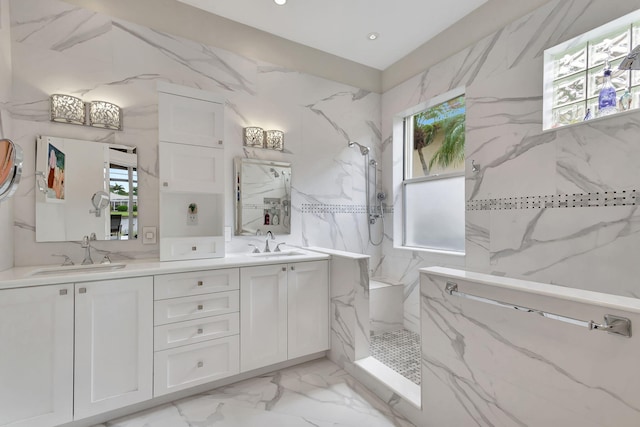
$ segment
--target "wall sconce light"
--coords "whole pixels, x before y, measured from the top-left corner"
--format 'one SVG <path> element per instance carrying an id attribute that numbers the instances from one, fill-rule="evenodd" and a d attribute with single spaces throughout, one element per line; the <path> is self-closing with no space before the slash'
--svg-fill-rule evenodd
<path id="1" fill-rule="evenodd" d="M 89 124 L 90 126 L 116 130 L 122 130 L 122 116 L 120 107 L 112 103 L 101 101 L 91 101 L 89 109 Z"/>
<path id="2" fill-rule="evenodd" d="M 93 101 L 90 103 L 85 103 L 79 98 L 68 95 L 56 94 L 50 95 L 50 120 L 56 122 L 76 124 L 115 130 L 122 130 L 122 111 L 120 107 L 112 103 L 101 101 Z M 87 118 L 87 110 L 89 114 Z"/>
<path id="3" fill-rule="evenodd" d="M 59 94 L 54 94 L 50 96 L 50 120 L 56 122 L 70 123 L 75 124 L 84 125 L 86 118 L 84 102 L 80 99 L 72 96 Z"/>
<path id="4" fill-rule="evenodd" d="M 266 148 L 271 149 L 282 151 L 284 147 L 284 135 L 283 131 L 277 130 L 265 130 L 266 142 Z"/>
<path id="5" fill-rule="evenodd" d="M 264 132 L 262 128 L 258 127 L 247 127 L 243 129 L 243 133 L 244 145 L 251 147 L 255 147 L 264 148 Z"/>

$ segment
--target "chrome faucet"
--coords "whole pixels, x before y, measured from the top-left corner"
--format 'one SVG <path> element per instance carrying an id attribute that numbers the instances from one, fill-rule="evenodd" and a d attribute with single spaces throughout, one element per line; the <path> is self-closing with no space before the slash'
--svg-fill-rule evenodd
<path id="1" fill-rule="evenodd" d="M 90 242 L 92 240 L 96 240 L 96 235 L 92 232 L 90 236 L 84 236 L 81 245 L 82 248 L 85 248 L 85 256 L 81 264 L 84 265 L 88 265 L 93 264 L 93 259 L 92 261 L 90 251 L 91 247 Z"/>
<path id="2" fill-rule="evenodd" d="M 266 253 L 271 252 L 270 248 L 269 247 L 269 235 L 271 238 L 271 240 L 275 240 L 275 239 L 270 229 L 266 234 L 265 247 L 264 251 L 262 252 Z"/>

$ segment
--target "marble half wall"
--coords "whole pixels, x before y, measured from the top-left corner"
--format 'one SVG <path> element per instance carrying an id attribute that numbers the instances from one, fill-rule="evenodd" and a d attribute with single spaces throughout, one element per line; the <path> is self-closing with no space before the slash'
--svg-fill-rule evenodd
<path id="1" fill-rule="evenodd" d="M 629 318 L 633 325 L 640 321 L 640 304 L 637 299 L 502 278 L 495 282 L 495 276 L 451 271 L 445 273 L 426 271 L 421 275 L 422 372 L 422 412 L 425 426 L 578 426 L 585 427 L 636 426 L 640 417 L 640 372 L 636 367 L 640 341 L 635 335 L 630 338 L 589 329 L 537 315 L 450 295 L 444 291 L 447 280 L 457 283 L 461 292 L 541 310 L 578 319 L 602 323 L 605 313 Z"/>

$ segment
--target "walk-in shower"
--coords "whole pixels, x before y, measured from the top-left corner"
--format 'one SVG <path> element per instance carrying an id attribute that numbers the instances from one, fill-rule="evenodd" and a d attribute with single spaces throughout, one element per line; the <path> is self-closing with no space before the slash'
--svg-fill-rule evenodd
<path id="1" fill-rule="evenodd" d="M 368 217 L 368 234 L 369 242 L 375 246 L 377 246 L 381 244 L 384 238 L 384 201 L 386 198 L 386 194 L 381 191 L 377 191 L 377 161 L 369 158 L 370 148 L 351 140 L 348 144 L 349 147 L 357 147 L 364 158 L 364 162 L 366 203 L 366 209 Z M 381 235 L 379 241 L 372 240 L 371 226 L 375 224 L 379 217 L 382 221 L 382 226 Z M 372 207 L 370 190 L 371 184 L 369 171 L 371 167 L 374 172 L 373 185 L 374 193 L 376 198 L 373 209 Z"/>

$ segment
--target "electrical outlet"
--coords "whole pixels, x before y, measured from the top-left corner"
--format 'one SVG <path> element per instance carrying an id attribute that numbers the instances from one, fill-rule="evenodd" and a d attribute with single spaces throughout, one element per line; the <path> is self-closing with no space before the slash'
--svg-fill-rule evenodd
<path id="1" fill-rule="evenodd" d="M 146 227 L 142 227 L 142 236 L 143 240 L 142 241 L 144 245 L 149 245 L 156 244 L 157 242 L 157 228 L 154 226 L 144 226 Z"/>

